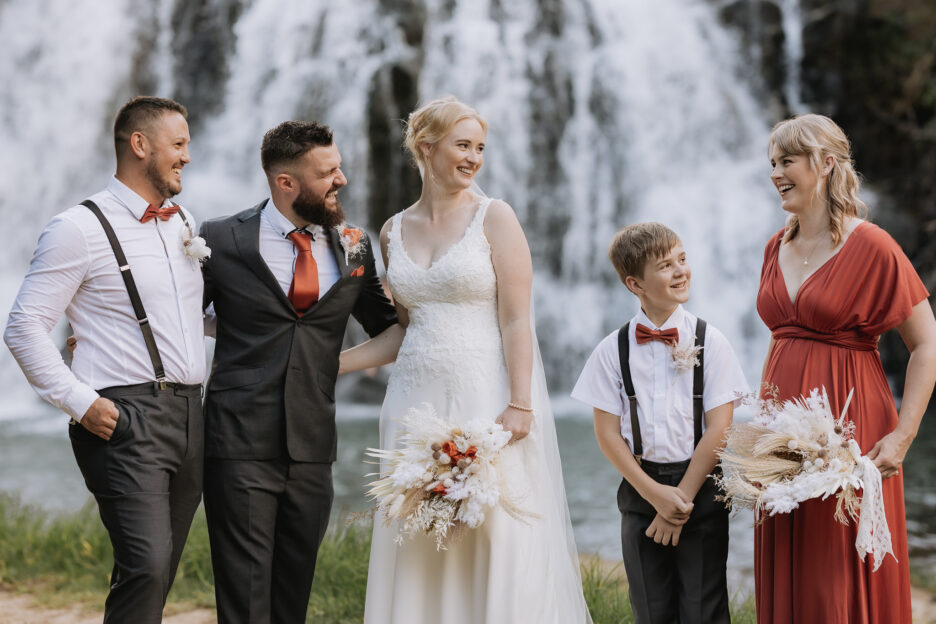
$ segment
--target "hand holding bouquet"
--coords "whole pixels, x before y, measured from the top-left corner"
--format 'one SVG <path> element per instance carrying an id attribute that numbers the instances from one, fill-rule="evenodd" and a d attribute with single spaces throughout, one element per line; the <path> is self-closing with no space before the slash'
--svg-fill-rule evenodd
<path id="1" fill-rule="evenodd" d="M 855 424 L 846 421 L 845 416 L 853 391 L 849 395 L 842 413 L 836 418 L 829 410 L 825 388 L 812 390 L 809 396 L 780 403 L 774 399 L 759 401 L 760 414 L 751 421 L 729 427 L 726 445 L 720 455 L 722 474 L 719 481 L 729 505 L 754 510 L 758 521 L 763 521 L 762 513 L 787 513 L 798 507 L 801 502 L 814 498 L 825 499 L 834 494 L 838 500 L 834 518 L 845 525 L 850 519 L 858 519 L 858 533 L 855 546 L 863 560 L 868 552 L 874 556 L 874 570 L 878 569 L 887 553 L 893 554 L 882 494 L 880 472 L 871 460 L 863 456 L 853 437 Z"/>
<path id="2" fill-rule="evenodd" d="M 507 493 L 497 466 L 498 455 L 511 439 L 511 433 L 499 425 L 489 421 L 475 420 L 455 428 L 438 417 L 430 403 L 424 403 L 418 408 L 412 408 L 402 419 L 403 431 L 398 449 L 368 449 L 367 455 L 382 460 L 383 468 L 379 479 L 371 483 L 368 495 L 377 501 L 378 512 L 383 514 L 385 524 L 397 519 L 400 523 L 400 532 L 395 541 L 401 544 L 406 536 L 424 533 L 434 535 L 437 550 L 445 549 L 445 542 L 460 528 L 476 528 L 482 524 L 488 511 L 498 505 L 512 515 L 519 518 L 525 515 Z"/>

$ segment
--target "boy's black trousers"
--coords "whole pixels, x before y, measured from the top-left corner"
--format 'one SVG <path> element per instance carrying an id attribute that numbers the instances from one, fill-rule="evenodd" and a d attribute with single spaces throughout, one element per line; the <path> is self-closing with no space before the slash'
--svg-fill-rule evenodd
<path id="1" fill-rule="evenodd" d="M 655 509 L 624 479 L 618 491 L 618 505 L 622 515 L 621 529 L 623 560 L 629 586 L 629 596 L 636 624 L 717 624 L 730 622 L 729 602 L 726 577 L 726 567 L 728 548 L 728 511 L 723 502 L 714 500 L 718 490 L 713 479 L 709 476 L 696 496 L 690 518 L 683 527 L 676 547 L 658 544 L 644 534 L 656 515 Z M 674 463 L 641 462 L 643 470 L 657 482 L 676 487 L 690 464 L 686 461 Z"/>

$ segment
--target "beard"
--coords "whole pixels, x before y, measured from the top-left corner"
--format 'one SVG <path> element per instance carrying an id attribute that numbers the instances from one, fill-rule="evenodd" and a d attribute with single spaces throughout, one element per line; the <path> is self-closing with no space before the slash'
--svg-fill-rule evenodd
<path id="1" fill-rule="evenodd" d="M 320 225 L 325 228 L 335 227 L 345 221 L 345 217 L 341 203 L 336 196 L 336 204 L 334 209 L 328 208 L 324 199 L 313 195 L 304 187 L 291 206 L 298 216 L 312 224 Z"/>
<path id="2" fill-rule="evenodd" d="M 145 175 L 147 179 L 159 193 L 161 197 L 166 198 L 172 197 L 180 193 L 182 189 L 181 182 L 160 175 L 155 159 L 153 158 L 148 163 L 145 171 Z"/>

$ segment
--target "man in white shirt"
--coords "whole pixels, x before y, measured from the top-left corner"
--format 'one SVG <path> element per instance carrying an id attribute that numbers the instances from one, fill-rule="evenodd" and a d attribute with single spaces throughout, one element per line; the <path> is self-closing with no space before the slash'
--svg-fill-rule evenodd
<path id="1" fill-rule="evenodd" d="M 106 189 L 55 216 L 43 230 L 26 276 L 11 311 L 3 338 L 39 396 L 71 416 L 69 432 L 75 457 L 112 541 L 115 562 L 105 609 L 105 622 L 158 623 L 201 495 L 204 433 L 200 388 L 205 374 L 202 306 L 203 284 L 198 261 L 185 253 L 184 241 L 193 234 L 192 216 L 168 199 L 181 191 L 181 170 L 189 161 L 189 134 L 185 107 L 169 99 L 138 96 L 124 104 L 114 123 L 117 168 Z M 49 334 L 64 312 L 78 339 L 71 368 L 66 365 Z"/>
<path id="2" fill-rule="evenodd" d="M 333 494 L 330 464 L 337 458 L 334 391 L 340 348 L 349 317 L 353 315 L 371 336 L 397 330 L 395 311 L 379 283 L 370 239 L 360 230 L 346 224 L 337 193 L 347 182 L 341 170 L 341 157 L 328 128 L 314 122 L 288 121 L 267 132 L 261 148 L 261 160 L 270 188 L 270 198 L 240 213 L 204 223 L 202 233 L 213 253 L 204 266 L 206 300 L 213 303 L 217 318 L 217 340 L 205 404 L 206 432 L 205 505 L 211 544 L 219 622 L 223 624 L 263 622 L 305 623 L 318 548 L 327 526 Z"/>

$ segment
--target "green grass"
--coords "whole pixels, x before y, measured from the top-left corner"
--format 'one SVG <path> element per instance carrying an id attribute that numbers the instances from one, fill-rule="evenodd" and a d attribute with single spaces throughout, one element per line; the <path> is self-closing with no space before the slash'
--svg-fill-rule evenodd
<path id="1" fill-rule="evenodd" d="M 22 505 L 13 497 L 0 493 L 0 583 L 31 593 L 49 606 L 61 606 L 74 603 L 102 607 L 108 588 L 112 559 L 109 541 L 92 502 L 79 511 L 71 514 L 51 515 L 35 508 Z M 307 621 L 325 624 L 353 624 L 362 621 L 371 529 L 365 523 L 342 526 L 334 522 L 319 553 Z M 205 517 L 201 508 L 196 515 L 169 601 L 177 609 L 189 606 L 214 607 L 213 582 Z M 634 621 L 627 597 L 627 586 L 619 567 L 597 558 L 587 558 L 582 567 L 584 591 L 595 624 L 621 624 Z M 753 599 L 733 600 L 732 617 L 736 624 L 755 623 Z"/>

